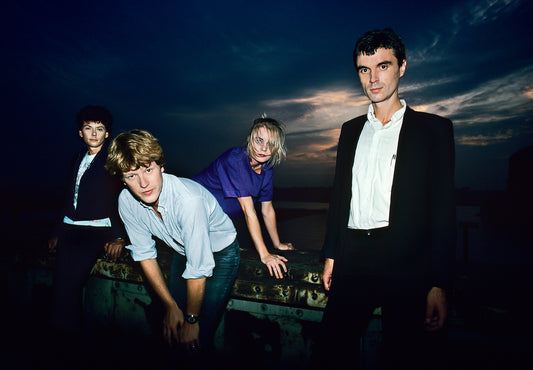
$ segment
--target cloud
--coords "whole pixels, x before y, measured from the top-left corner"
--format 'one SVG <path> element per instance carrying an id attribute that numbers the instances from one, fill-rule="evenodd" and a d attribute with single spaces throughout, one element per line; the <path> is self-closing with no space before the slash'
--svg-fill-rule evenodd
<path id="1" fill-rule="evenodd" d="M 528 66 L 504 76 L 483 82 L 478 86 L 461 94 L 454 95 L 443 99 L 416 106 L 418 110 L 439 114 L 443 114 L 453 119 L 455 126 L 493 123 L 510 119 L 533 113 L 532 101 L 533 97 L 533 66 Z M 445 80 L 440 80 L 428 83 L 426 87 L 438 85 L 440 83 L 449 83 Z M 417 91 L 411 85 L 407 91 Z M 418 93 L 423 94 L 423 90 Z"/>
<path id="2" fill-rule="evenodd" d="M 495 133 L 491 135 L 486 135 L 482 134 L 470 136 L 468 135 L 463 135 L 456 138 L 456 143 L 461 145 L 472 146 L 486 146 L 490 145 L 504 142 L 510 139 L 514 136 L 514 132 L 512 130 L 508 130 L 502 133 Z"/>
<path id="3" fill-rule="evenodd" d="M 368 99 L 359 93 L 357 93 L 352 89 L 333 87 L 329 90 L 328 87 L 309 92 L 305 92 L 300 96 L 281 99 L 274 99 L 263 102 L 266 106 L 274 108 L 281 108 L 289 106 L 302 113 L 293 119 L 300 129 L 289 129 L 288 132 L 293 132 L 304 131 L 315 128 L 323 129 L 327 128 L 338 127 L 342 122 L 359 115 L 366 111 L 368 103 Z"/>
<path id="4" fill-rule="evenodd" d="M 468 16 L 464 20 L 471 25 L 478 25 L 484 23 L 492 22 L 503 16 L 507 15 L 513 12 L 523 1 L 519 0 L 488 0 L 480 1 L 478 0 L 469 2 L 465 4 L 466 11 L 462 14 Z"/>

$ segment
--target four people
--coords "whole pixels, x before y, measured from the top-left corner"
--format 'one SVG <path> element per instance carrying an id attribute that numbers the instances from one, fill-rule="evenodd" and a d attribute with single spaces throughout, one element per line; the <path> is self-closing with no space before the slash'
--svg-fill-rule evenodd
<path id="1" fill-rule="evenodd" d="M 237 233 L 241 247 L 248 247 L 250 236 L 262 262 L 268 267 L 271 276 L 282 278 L 287 269 L 285 264 L 286 258 L 269 252 L 263 238 L 260 224 L 255 207 L 255 201 L 261 202 L 261 211 L 265 225 L 274 247 L 279 250 L 294 250 L 292 243 L 281 243 L 278 233 L 275 210 L 272 204 L 273 192 L 273 167 L 279 164 L 286 155 L 284 127 L 277 121 L 269 117 L 256 118 L 249 132 L 245 147 L 235 147 L 228 150 L 219 157 L 200 173 L 192 178 L 204 186 L 215 196 L 225 213 L 231 217 L 237 229 Z"/>
<path id="2" fill-rule="evenodd" d="M 131 243 L 128 247 L 135 261 L 139 261 L 147 279 L 164 304 L 166 311 L 163 324 L 163 333 L 169 344 L 180 343 L 188 353 L 194 355 L 200 351 L 209 353 L 213 348 L 213 341 L 219 318 L 225 308 L 239 266 L 240 252 L 235 229 L 230 219 L 224 212 L 213 195 L 199 184 L 191 180 L 164 173 L 165 160 L 162 149 L 157 140 L 148 131 L 133 130 L 119 135 L 111 142 L 106 167 L 113 174 L 118 174 L 123 180 L 127 188 L 120 193 L 118 207 Z M 168 286 L 158 265 L 156 245 L 153 235 L 174 251 Z"/>
<path id="3" fill-rule="evenodd" d="M 323 283 L 329 297 L 323 320 L 324 333 L 317 359 L 334 367 L 359 362 L 359 343 L 375 307 L 382 306 L 384 356 L 395 364 L 384 362 L 385 367 L 415 369 L 429 366 L 423 362 L 436 352 L 444 331 L 455 250 L 454 163 L 453 125 L 448 119 L 412 110 L 399 96 L 398 87 L 407 65 L 404 43 L 391 29 L 369 31 L 357 41 L 353 57 L 364 94 L 371 100 L 367 114 L 348 121 L 343 125 L 338 145 L 337 160 L 323 252 L 324 260 Z M 285 134 L 280 122 L 264 116 L 255 120 L 248 136 L 246 147 L 232 147 L 191 180 L 164 173 L 164 156 L 158 141 L 148 131 L 136 130 L 120 134 L 110 146 L 106 167 L 111 173 L 120 175 L 127 188 L 119 195 L 118 208 L 131 242 L 130 249 L 134 260 L 139 261 L 148 280 L 165 305 L 164 335 L 168 342 L 181 343 L 190 353 L 212 349 L 215 329 L 228 298 L 239 264 L 239 243 L 236 238 L 249 233 L 262 262 L 267 265 L 271 275 L 280 279 L 287 270 L 284 257 L 269 253 L 264 241 L 254 203 L 260 201 L 262 216 L 275 249 L 293 250 L 291 243 L 280 243 L 272 201 L 273 189 L 273 169 L 285 156 Z M 98 107 L 87 107 L 78 115 L 79 133 L 88 147 L 75 158 L 60 236 L 49 241 L 51 250 L 57 245 L 58 257 L 54 312 L 64 322 L 78 322 L 81 288 L 102 246 L 116 259 L 124 243 L 116 219 L 115 186 L 102 169 L 106 151 L 101 149 L 109 135 L 111 120 L 107 111 Z M 168 286 L 159 267 L 153 235 L 175 251 Z"/>
<path id="4" fill-rule="evenodd" d="M 399 80 L 405 73 L 407 64 L 404 43 L 391 29 L 368 31 L 357 42 L 352 56 L 364 93 L 371 101 L 367 114 L 344 123 L 338 143 L 336 169 L 327 222 L 326 236 L 322 251 L 325 258 L 323 282 L 329 297 L 323 319 L 325 332 L 321 350 L 327 363 L 332 367 L 346 363 L 358 364 L 360 340 L 375 308 L 381 305 L 383 330 L 385 368 L 409 369 L 422 368 L 437 368 L 445 355 L 440 345 L 447 316 L 448 294 L 452 283 L 456 236 L 454 196 L 454 142 L 452 121 L 441 117 L 412 110 L 398 95 Z"/>
<path id="5" fill-rule="evenodd" d="M 82 292 L 94 263 L 99 255 L 106 251 L 110 257 L 116 260 L 120 256 L 124 243 L 124 230 L 118 214 L 117 199 L 121 186 L 119 181 L 108 173 L 104 167 L 107 157 L 106 142 L 112 129 L 113 117 L 105 107 L 88 105 L 79 111 L 76 118 L 79 136 L 86 146 L 73 159 L 65 188 L 60 215 L 48 244 L 50 251 L 56 252 L 56 263 L 52 302 L 52 315 L 51 320 L 54 327 L 67 333 L 78 332 L 82 326 Z"/>

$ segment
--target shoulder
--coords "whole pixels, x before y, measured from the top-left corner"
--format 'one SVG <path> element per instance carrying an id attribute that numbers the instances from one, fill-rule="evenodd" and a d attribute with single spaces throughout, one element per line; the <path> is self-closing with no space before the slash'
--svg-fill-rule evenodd
<path id="1" fill-rule="evenodd" d="M 360 133 L 367 119 L 367 115 L 362 115 L 352 119 L 343 123 L 341 130 L 339 141 L 343 142 L 346 140 L 352 141 L 350 140 L 359 133 Z"/>
<path id="2" fill-rule="evenodd" d="M 122 210 L 128 208 L 128 209 L 134 207 L 138 202 L 130 192 L 129 190 L 125 188 L 120 193 L 118 198 L 119 208 Z"/>
<path id="3" fill-rule="evenodd" d="M 453 125 L 450 119 L 435 114 L 424 112 L 416 111 L 409 107 L 407 107 L 404 117 L 405 120 L 416 122 L 420 122 L 428 124 L 437 125 Z"/>
<path id="4" fill-rule="evenodd" d="M 245 156 L 247 156 L 247 152 L 246 147 L 234 147 L 229 149 L 220 156 L 219 158 L 232 159 L 236 159 L 241 158 Z"/>
<path id="5" fill-rule="evenodd" d="M 174 175 L 164 173 L 163 176 L 165 184 L 164 183 L 163 191 L 169 191 L 164 195 L 174 199 L 176 201 L 186 201 L 192 198 L 199 196 L 203 196 L 205 192 L 207 192 L 203 185 L 191 179 L 182 177 L 178 177 Z"/>
<path id="6" fill-rule="evenodd" d="M 367 119 L 367 115 L 366 114 L 354 118 L 350 120 L 343 123 L 342 128 L 344 130 L 349 130 L 354 129 L 360 127 L 365 123 Z"/>

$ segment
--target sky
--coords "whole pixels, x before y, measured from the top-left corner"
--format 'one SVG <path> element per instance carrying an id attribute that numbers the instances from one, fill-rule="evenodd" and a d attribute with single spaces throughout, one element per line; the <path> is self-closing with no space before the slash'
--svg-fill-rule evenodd
<path id="1" fill-rule="evenodd" d="M 281 187 L 304 186 L 328 186 L 332 184 L 337 143 L 342 123 L 366 112 L 369 102 L 363 93 L 353 66 L 352 53 L 356 40 L 366 31 L 390 26 L 404 39 L 407 51 L 407 70 L 400 82 L 400 96 L 414 109 L 441 115 L 453 120 L 456 146 L 456 187 L 477 190 L 505 190 L 509 156 L 533 143 L 533 50 L 531 46 L 533 3 L 525 0 L 419 1 L 294 1 L 288 0 L 252 1 L 137 1 L 133 0 L 55 1 L 21 0 L 2 5 L 2 40 L 3 132 L 12 163 L 4 173 L 2 187 L 61 189 L 72 155 L 84 146 L 77 136 L 75 114 L 88 103 L 108 107 L 115 119 L 112 135 L 135 128 L 148 130 L 159 139 L 167 159 L 166 172 L 186 177 L 193 176 L 228 148 L 243 144 L 253 120 L 264 113 L 286 124 L 288 157 L 276 170 L 274 185 Z"/>

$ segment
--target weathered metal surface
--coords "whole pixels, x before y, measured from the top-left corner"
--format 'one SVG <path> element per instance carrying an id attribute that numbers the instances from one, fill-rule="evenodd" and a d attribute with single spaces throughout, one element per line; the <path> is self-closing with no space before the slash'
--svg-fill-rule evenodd
<path id="1" fill-rule="evenodd" d="M 287 266 L 288 270 L 282 279 L 277 279 L 269 274 L 268 268 L 261 262 L 255 250 L 241 249 L 241 261 L 237 277 L 231 295 L 234 298 L 268 302 L 306 308 L 323 309 L 327 301 L 326 295 L 322 285 L 321 272 L 321 266 L 318 253 L 313 251 L 277 251 L 276 253 L 284 256 L 288 259 Z"/>
<path id="2" fill-rule="evenodd" d="M 260 260 L 255 250 L 241 249 L 241 261 L 235 283 L 231 293 L 232 298 L 286 305 L 296 307 L 316 309 L 323 309 L 328 301 L 322 285 L 322 275 L 318 252 L 312 251 L 280 251 L 272 252 L 285 256 L 288 260 L 287 264 L 288 271 L 281 280 L 271 276 L 266 266 Z M 133 261 L 128 250 L 125 250 L 119 260 L 115 262 L 104 254 L 97 260 L 91 272 L 91 276 L 132 283 L 144 283 L 143 273 L 138 262 Z M 55 257 L 44 249 L 40 251 L 17 256 L 18 263 L 29 267 L 49 269 L 55 269 Z M 164 276 L 168 278 L 172 257 L 172 252 L 168 247 L 158 245 L 158 261 Z"/>

